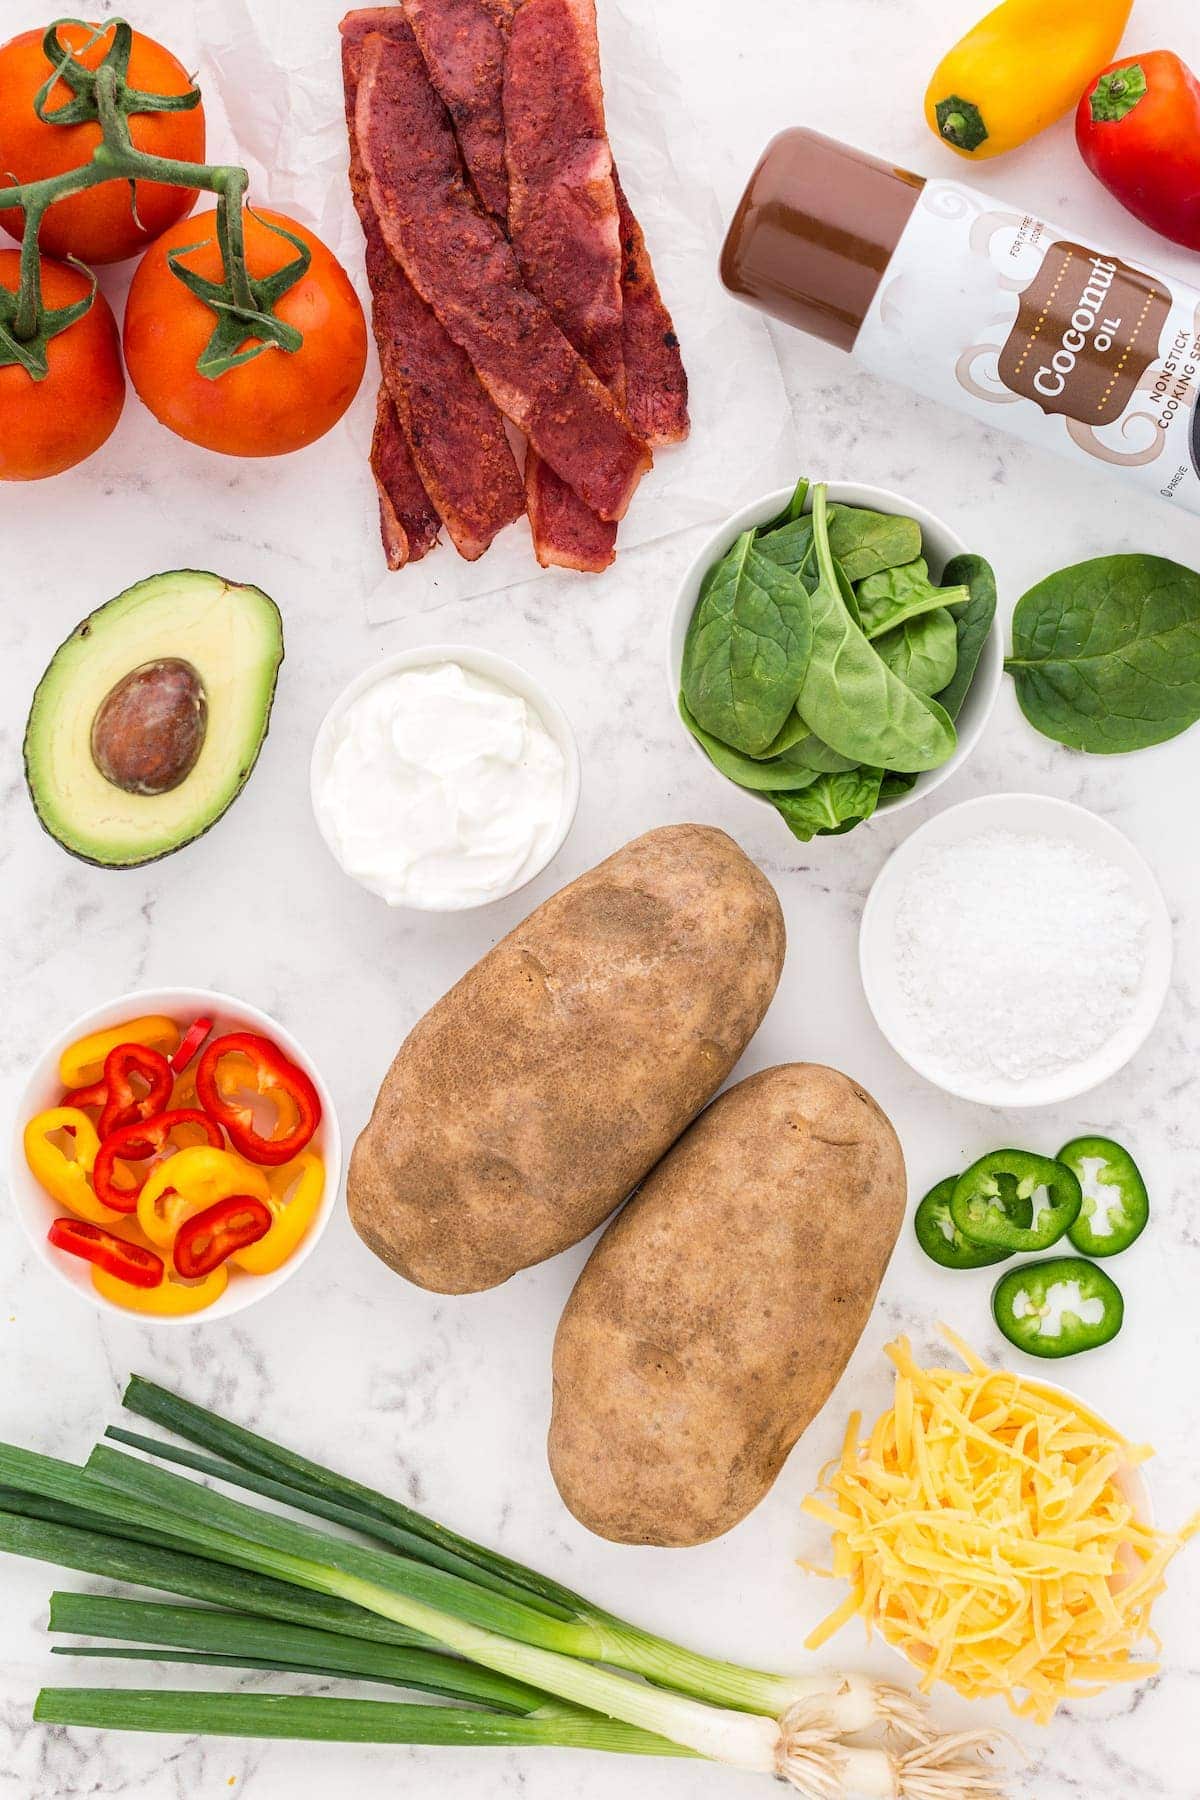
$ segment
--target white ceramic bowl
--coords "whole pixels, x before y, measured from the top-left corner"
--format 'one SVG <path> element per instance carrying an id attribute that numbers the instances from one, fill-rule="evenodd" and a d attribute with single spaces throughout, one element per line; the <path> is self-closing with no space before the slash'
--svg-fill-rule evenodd
<path id="1" fill-rule="evenodd" d="M 874 883 L 862 915 L 859 942 L 860 970 L 869 1005 L 885 1038 L 914 1070 L 948 1093 L 975 1103 L 999 1107 L 1033 1107 L 1065 1102 L 1091 1090 L 1116 1074 L 1139 1050 L 1158 1019 L 1169 988 L 1173 948 L 1170 916 L 1155 877 L 1139 851 L 1115 827 L 1082 807 L 1045 795 L 1001 793 L 964 802 L 926 822 L 893 853 Z M 915 1034 L 900 987 L 894 952 L 896 909 L 908 877 L 926 853 L 995 830 L 1068 839 L 1124 871 L 1149 920 L 1145 968 L 1135 1007 L 1126 1022 L 1099 1051 L 1055 1073 L 1020 1080 L 952 1078 Z"/>
<path id="2" fill-rule="evenodd" d="M 766 796 L 739 788 L 715 767 L 679 717 L 678 704 L 685 639 L 704 576 L 746 530 L 781 514 L 794 490 L 782 489 L 749 504 L 723 523 L 701 548 L 683 580 L 669 616 L 667 644 L 667 678 L 671 708 L 685 739 L 716 780 L 760 806 L 771 804 Z M 952 756 L 936 769 L 920 774 L 909 793 L 881 801 L 875 817 L 894 814 L 924 799 L 960 768 L 981 738 L 995 704 L 1002 679 L 1004 654 L 1000 623 L 997 618 L 984 645 L 974 677 L 956 721 L 958 742 Z M 830 502 L 915 518 L 922 530 L 923 550 L 933 579 L 938 581 L 947 562 L 971 549 L 942 520 L 906 496 L 873 485 L 833 482 L 827 484 Z"/>
<path id="3" fill-rule="evenodd" d="M 332 855 L 341 864 L 337 850 L 324 829 L 316 796 L 332 761 L 336 729 L 347 708 L 362 694 L 393 674 L 443 663 L 455 663 L 518 694 L 535 711 L 564 758 L 564 782 L 559 821 L 544 856 L 501 892 L 456 910 L 475 910 L 517 892 L 538 877 L 560 851 L 573 825 L 580 797 L 581 769 L 576 738 L 566 713 L 548 690 L 524 668 L 493 652 L 462 644 L 420 645 L 394 654 L 370 666 L 344 689 L 327 712 L 315 739 L 310 768 L 310 792 L 318 828 Z M 414 903 L 405 910 L 441 911 L 445 909 L 419 907 Z"/>
<path id="4" fill-rule="evenodd" d="M 333 1099 L 325 1081 L 299 1043 L 277 1021 L 255 1007 L 223 993 L 188 987 L 139 990 L 92 1009 L 61 1030 L 41 1053 L 26 1081 L 13 1124 L 9 1164 L 9 1186 L 14 1208 L 39 1260 L 58 1280 L 101 1311 L 139 1325 L 165 1329 L 210 1324 L 233 1317 L 279 1289 L 313 1253 L 333 1214 L 341 1181 L 341 1137 Z M 181 1316 L 142 1313 L 115 1305 L 94 1288 L 87 1262 L 54 1249 L 46 1239 L 51 1220 L 66 1213 L 35 1180 L 24 1157 L 23 1130 L 31 1117 L 59 1103 L 63 1090 L 57 1067 L 62 1051 L 82 1037 L 152 1013 L 176 1018 L 183 1031 L 198 1016 L 212 1016 L 215 1036 L 232 1030 L 249 1030 L 271 1038 L 315 1083 L 323 1115 L 312 1145 L 325 1162 L 326 1181 L 320 1211 L 295 1253 L 277 1271 L 261 1276 L 233 1272 L 224 1293 L 205 1311 Z"/>

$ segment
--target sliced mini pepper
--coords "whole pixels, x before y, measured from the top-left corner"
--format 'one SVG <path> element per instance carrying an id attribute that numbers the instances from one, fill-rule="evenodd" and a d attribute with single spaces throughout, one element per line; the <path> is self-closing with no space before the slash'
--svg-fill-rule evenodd
<path id="1" fill-rule="evenodd" d="M 1009 1342 L 1028 1354 L 1044 1358 L 1062 1358 L 1096 1348 L 1114 1339 L 1123 1325 L 1124 1303 L 1120 1290 L 1103 1269 L 1080 1258 L 1063 1257 L 1020 1265 L 999 1279 L 991 1303 L 996 1324 Z"/>
<path id="2" fill-rule="evenodd" d="M 959 1231 L 976 1244 L 1010 1252 L 1043 1250 L 1057 1242 L 1074 1222 L 1082 1207 L 1082 1190 L 1074 1171 L 1052 1159 L 1013 1149 L 1001 1149 L 982 1157 L 957 1179 L 950 1203 L 952 1220 Z M 1032 1205 L 1035 1212 L 1031 1222 L 1024 1217 L 1025 1205 Z"/>
<path id="3" fill-rule="evenodd" d="M 43 1111 L 28 1122 L 23 1133 L 24 1152 L 30 1170 L 51 1198 L 80 1217 L 100 1226 L 110 1225 L 120 1220 L 120 1211 L 102 1203 L 90 1180 L 101 1146 L 95 1127 L 85 1113 L 76 1108 L 61 1106 Z M 53 1140 L 56 1133 L 69 1134 L 74 1154 L 68 1157 L 64 1148 Z"/>
<path id="4" fill-rule="evenodd" d="M 268 1201 L 273 1220 L 270 1230 L 261 1240 L 234 1253 L 231 1260 L 241 1269 L 258 1276 L 272 1273 L 290 1259 L 309 1229 L 320 1207 L 325 1187 L 324 1161 L 314 1152 L 306 1151 L 294 1163 L 270 1171 L 268 1178 L 270 1191 Z"/>
<path id="5" fill-rule="evenodd" d="M 268 1038 L 252 1033 L 229 1033 L 213 1041 L 202 1053 L 196 1073 L 197 1093 L 202 1107 L 224 1127 L 234 1148 L 253 1162 L 274 1167 L 289 1162 L 308 1146 L 321 1120 L 321 1106 L 315 1087 L 306 1073 L 287 1058 Z M 221 1087 L 222 1063 L 235 1065 L 224 1073 L 254 1095 L 273 1102 L 278 1113 L 271 1136 L 262 1135 L 255 1123 L 254 1108 L 238 1089 Z"/>
<path id="6" fill-rule="evenodd" d="M 56 1248 L 81 1258 L 123 1283 L 142 1290 L 155 1288 L 163 1282 L 165 1268 L 163 1259 L 148 1249 L 127 1241 L 98 1225 L 81 1219 L 60 1218 L 53 1221 L 47 1239 Z"/>
<path id="7" fill-rule="evenodd" d="M 116 1163 L 142 1162 L 165 1148 L 173 1132 L 186 1126 L 201 1130 L 211 1148 L 222 1149 L 223 1139 L 219 1128 L 201 1109 L 173 1109 L 146 1121 L 136 1121 L 112 1134 L 101 1143 L 95 1157 L 92 1177 L 96 1193 L 100 1200 L 119 1214 L 129 1214 L 137 1210 L 139 1197 L 146 1180 L 121 1183 L 117 1181 Z"/>
<path id="8" fill-rule="evenodd" d="M 171 1067 L 175 1075 L 179 1076 L 190 1064 L 213 1029 L 214 1020 L 210 1017 L 200 1017 L 195 1020 L 184 1035 L 179 1047 L 171 1058 Z"/>
<path id="9" fill-rule="evenodd" d="M 138 1223 L 150 1242 L 164 1249 L 170 1248 L 185 1220 L 232 1196 L 249 1196 L 268 1204 L 270 1191 L 264 1174 L 234 1153 L 215 1147 L 201 1146 L 185 1149 L 159 1164 L 150 1174 L 137 1196 Z"/>
<path id="10" fill-rule="evenodd" d="M 1131 1246 L 1141 1234 L 1149 1220 L 1150 1204 L 1145 1182 L 1131 1154 L 1118 1144 L 1106 1138 L 1085 1136 L 1070 1141 L 1059 1153 L 1057 1160 L 1074 1171 L 1083 1189 L 1083 1209 L 1069 1228 L 1070 1243 L 1085 1256 L 1113 1257 Z"/>
<path id="11" fill-rule="evenodd" d="M 174 1019 L 161 1015 L 151 1015 L 131 1020 L 124 1024 L 89 1034 L 69 1046 L 60 1056 L 59 1073 L 63 1086 L 70 1091 L 96 1082 L 102 1077 L 105 1059 L 111 1050 L 125 1043 L 135 1043 L 152 1047 L 168 1057 L 174 1053 L 180 1041 L 179 1029 Z"/>
<path id="12" fill-rule="evenodd" d="M 1006 1260 L 1011 1251 L 979 1245 L 966 1238 L 954 1223 L 949 1207 L 958 1177 L 951 1176 L 938 1183 L 920 1202 L 914 1218 L 914 1230 L 923 1250 L 936 1263 L 945 1268 L 960 1270 L 977 1269 Z M 1026 1223 L 1032 1222 L 1033 1206 L 1028 1201 Z"/>
<path id="13" fill-rule="evenodd" d="M 183 1316 L 204 1311 L 222 1296 L 228 1284 L 228 1270 L 222 1264 L 199 1282 L 184 1283 L 169 1266 L 161 1284 L 152 1290 L 140 1289 L 96 1267 L 92 1271 L 93 1286 L 103 1297 L 129 1310 L 161 1317 Z"/>
<path id="14" fill-rule="evenodd" d="M 162 1113 L 169 1104 L 173 1082 L 172 1068 L 166 1057 L 152 1047 L 131 1043 L 124 1043 L 112 1048 L 105 1060 L 102 1083 L 105 1095 L 98 1128 L 102 1140 L 132 1124 L 144 1121 Z M 133 1084 L 138 1077 L 144 1086 L 142 1092 Z"/>
<path id="15" fill-rule="evenodd" d="M 227 1261 L 234 1253 L 257 1243 L 266 1237 L 272 1227 L 272 1212 L 267 1202 L 254 1196 L 238 1194 L 221 1200 L 186 1219 L 177 1232 L 171 1254 L 175 1270 L 186 1279 L 200 1279 Z"/>

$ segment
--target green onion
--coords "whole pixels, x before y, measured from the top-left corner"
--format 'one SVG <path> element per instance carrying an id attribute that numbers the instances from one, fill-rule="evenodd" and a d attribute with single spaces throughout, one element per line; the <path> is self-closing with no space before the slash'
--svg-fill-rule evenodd
<path id="1" fill-rule="evenodd" d="M 374 1701 L 267 1694 L 217 1694 L 206 1692 L 46 1688 L 38 1695 L 33 1716 L 40 1723 L 101 1729 L 316 1741 L 486 1747 L 569 1747 L 632 1754 L 676 1756 L 688 1754 L 677 1745 L 604 1719 L 584 1714 L 514 1717 L 456 1709 Z"/>

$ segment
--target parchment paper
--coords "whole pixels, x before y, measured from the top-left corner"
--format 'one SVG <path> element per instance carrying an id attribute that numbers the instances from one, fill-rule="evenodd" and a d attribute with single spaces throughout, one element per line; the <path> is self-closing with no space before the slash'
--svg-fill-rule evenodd
<path id="1" fill-rule="evenodd" d="M 722 229 L 699 124 L 691 115 L 684 89 L 687 45 L 675 45 L 669 57 L 653 22 L 632 0 L 598 0 L 610 137 L 626 189 L 642 223 L 665 298 L 674 315 L 691 384 L 692 436 L 685 446 L 660 451 L 621 528 L 620 548 L 627 550 L 733 511 L 758 494 L 792 480 L 796 466 L 794 431 L 774 349 L 761 319 L 725 295 L 716 272 Z M 210 155 L 235 153 L 251 172 L 251 200 L 280 208 L 313 225 L 343 261 L 367 306 L 361 233 L 349 196 L 337 21 L 346 7 L 332 0 L 197 0 L 194 17 L 202 86 L 210 119 Z M 331 488 L 319 504 L 339 538 L 339 564 L 361 593 L 370 621 L 382 622 L 541 577 L 524 520 L 512 527 L 474 565 L 461 560 L 446 539 L 423 561 L 395 574 L 387 572 L 379 539 L 374 487 L 367 462 L 378 377 L 373 351 L 363 389 L 346 419 L 326 441 Z M 568 578 L 595 585 L 597 577 Z"/>

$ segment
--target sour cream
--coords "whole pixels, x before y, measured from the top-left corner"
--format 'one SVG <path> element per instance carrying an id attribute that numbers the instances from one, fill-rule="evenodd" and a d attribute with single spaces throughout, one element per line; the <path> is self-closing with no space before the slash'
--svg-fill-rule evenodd
<path id="1" fill-rule="evenodd" d="M 314 786 L 314 806 L 323 835 L 347 873 L 392 905 L 447 911 L 472 907 L 507 893 L 540 870 L 552 852 L 561 823 L 566 775 L 565 756 L 534 709 L 511 689 L 450 661 L 388 674 L 354 698 L 334 721 L 330 753 Z"/>

